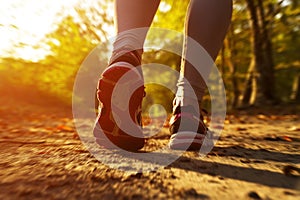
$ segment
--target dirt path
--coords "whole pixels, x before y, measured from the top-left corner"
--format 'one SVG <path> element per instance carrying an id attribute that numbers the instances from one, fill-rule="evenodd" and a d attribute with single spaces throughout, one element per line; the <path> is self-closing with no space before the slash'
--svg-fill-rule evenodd
<path id="1" fill-rule="evenodd" d="M 204 158 L 200 158 L 197 154 L 192 152 L 186 153 L 173 163 L 156 171 L 140 173 L 131 173 L 109 168 L 95 159 L 82 144 L 74 129 L 71 115 L 62 110 L 45 107 L 33 106 L 26 103 L 8 107 L 7 101 L 0 101 L 0 199 L 267 199 L 299 199 L 300 195 L 300 115 L 287 113 L 276 114 L 244 115 L 240 113 L 238 117 L 233 115 L 228 115 L 225 128 L 217 144 L 211 153 Z M 167 130 L 163 129 L 156 140 L 147 141 L 152 145 L 167 142 L 168 137 Z"/>

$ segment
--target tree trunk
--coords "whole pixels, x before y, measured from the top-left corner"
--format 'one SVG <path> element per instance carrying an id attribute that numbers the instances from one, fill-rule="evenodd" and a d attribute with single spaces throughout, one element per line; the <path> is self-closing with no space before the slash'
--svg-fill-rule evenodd
<path id="1" fill-rule="evenodd" d="M 295 76 L 293 83 L 292 91 L 291 96 L 291 100 L 296 102 L 300 102 L 300 76 L 299 74 Z"/>
<path id="2" fill-rule="evenodd" d="M 227 58 L 225 59 L 224 60 L 229 68 L 229 71 L 231 75 L 230 78 L 233 90 L 233 100 L 231 104 L 232 108 L 236 108 L 238 104 L 239 96 L 240 93 L 238 89 L 238 82 L 237 78 L 236 73 L 237 72 L 236 65 L 234 62 L 234 57 L 236 54 L 236 50 L 234 38 L 234 29 L 233 24 L 231 24 L 230 31 L 227 37 L 225 38 L 224 43 L 224 48 L 227 49 L 228 49 L 229 53 Z"/>
<path id="3" fill-rule="evenodd" d="M 266 17 L 264 8 L 262 0 L 258 0 L 258 8 L 260 19 L 261 29 L 261 38 L 263 47 L 263 51 L 262 53 L 264 57 L 263 62 L 264 60 L 264 63 L 261 67 L 261 74 L 262 74 L 261 78 L 260 83 L 262 87 L 263 94 L 266 100 L 273 101 L 271 102 L 275 101 L 275 94 L 274 90 L 275 86 L 274 81 L 274 65 L 273 56 L 272 43 L 269 31 L 269 21 L 266 20 Z"/>
<path id="4" fill-rule="evenodd" d="M 272 45 L 267 22 L 263 5 L 262 0 L 246 0 L 248 9 L 250 14 L 250 18 L 252 33 L 252 43 L 253 59 L 250 65 L 249 70 L 249 75 L 246 81 L 246 89 L 244 93 L 242 103 L 250 105 L 255 104 L 260 105 L 268 103 L 272 103 L 275 101 L 274 80 L 274 66 L 272 54 Z M 251 94 L 251 96 L 248 95 Z"/>
<path id="5" fill-rule="evenodd" d="M 254 61 L 254 56 L 253 56 L 249 67 L 246 79 L 245 85 L 245 89 L 243 94 L 242 103 L 242 107 L 248 106 L 253 104 L 256 96 L 256 91 L 253 86 L 254 86 L 255 79 L 255 75 L 254 68 L 255 68 Z"/>

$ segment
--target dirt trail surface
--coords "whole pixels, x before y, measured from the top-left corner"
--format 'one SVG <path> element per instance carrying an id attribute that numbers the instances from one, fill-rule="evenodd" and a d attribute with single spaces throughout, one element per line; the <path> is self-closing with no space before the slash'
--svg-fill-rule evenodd
<path id="1" fill-rule="evenodd" d="M 81 142 L 74 128 L 72 116 L 69 110 L 63 110 L 49 106 L 35 105 L 27 103 L 17 103 L 1 98 L 0 104 L 0 199 L 141 199 L 269 199 L 300 199 L 300 115 L 293 109 L 270 112 L 240 112 L 234 115 L 228 115 L 225 124 L 225 128 L 220 138 L 211 153 L 204 158 L 200 158 L 197 153 L 190 152 L 186 153 L 170 165 L 160 168 L 156 171 L 138 173 L 134 172 L 126 172 L 108 167 L 94 158 Z M 164 128 L 156 139 L 151 139 L 146 143 L 153 146 L 167 143 L 169 137 L 167 128 Z"/>

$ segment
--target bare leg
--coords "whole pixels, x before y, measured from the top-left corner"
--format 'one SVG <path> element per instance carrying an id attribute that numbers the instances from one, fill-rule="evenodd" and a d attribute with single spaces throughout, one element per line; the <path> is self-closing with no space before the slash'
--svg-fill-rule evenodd
<path id="1" fill-rule="evenodd" d="M 173 116 L 170 121 L 170 131 L 172 135 L 170 139 L 169 146 L 171 149 L 192 150 L 200 150 L 203 145 L 213 145 L 210 139 L 205 140 L 207 133 L 207 129 L 199 112 L 202 98 L 206 89 L 205 79 L 210 75 L 211 68 L 221 46 L 230 22 L 232 7 L 232 0 L 191 0 L 187 16 L 186 32 L 188 37 L 185 38 L 185 43 L 183 55 L 183 60 L 181 70 L 181 76 L 182 76 L 178 82 L 178 88 L 174 102 Z M 211 60 L 199 45 L 199 44 L 206 50 L 212 59 Z M 199 73 L 195 68 L 200 69 L 201 75 Z"/>
<path id="2" fill-rule="evenodd" d="M 127 76 L 126 84 L 118 83 L 119 80 L 134 66 L 139 66 L 141 63 L 141 57 L 144 41 L 160 1 L 158 0 L 115 0 L 116 5 L 115 21 L 117 36 L 114 42 L 112 55 L 109 66 L 103 73 L 98 83 L 97 94 L 98 99 L 101 104 L 100 109 L 93 132 L 98 144 L 109 147 L 112 143 L 117 146 L 126 150 L 136 151 L 144 146 L 145 140 L 143 137 L 141 115 L 142 100 L 144 96 L 144 90 L 142 72 L 139 76 L 135 73 L 131 73 L 130 77 L 135 83 L 130 82 Z M 121 92 L 116 92 L 116 95 L 113 94 L 114 90 L 120 86 L 125 88 L 119 91 L 126 91 L 126 94 Z M 134 88 L 138 80 L 140 85 L 138 88 Z M 128 91 L 134 90 L 132 94 Z"/>
<path id="3" fill-rule="evenodd" d="M 215 60 L 221 47 L 229 25 L 230 24 L 232 9 L 232 0 L 192 0 L 189 11 L 188 16 L 187 32 L 188 36 L 194 39 L 205 48 L 212 58 Z M 188 49 L 188 43 L 187 46 Z"/>
<path id="4" fill-rule="evenodd" d="M 186 32 L 188 36 L 195 40 L 206 50 L 213 60 L 215 60 L 221 47 L 231 20 L 232 8 L 232 0 L 191 0 L 187 16 Z M 204 80 L 194 67 L 197 67 L 192 65 L 185 59 L 182 64 L 181 72 L 190 83 L 198 98 L 193 100 L 190 89 L 186 85 L 185 81 L 179 79 L 177 98 L 182 99 L 179 103 L 182 105 L 196 104 L 195 100 L 201 102 L 201 101 L 206 89 L 206 85 Z M 194 57 L 199 55 L 189 40 L 186 41 L 183 57 L 188 58 Z M 209 74 L 211 66 L 203 66 L 206 62 L 199 60 L 198 62 L 202 67 L 207 68 L 202 76 L 206 78 Z"/>
<path id="5" fill-rule="evenodd" d="M 132 0 L 128 1 L 120 0 L 116 0 L 115 3 L 115 21 L 116 29 L 117 33 L 118 33 L 132 29 L 137 28 L 144 27 L 148 27 L 151 25 L 152 21 L 160 2 L 160 0 Z"/>

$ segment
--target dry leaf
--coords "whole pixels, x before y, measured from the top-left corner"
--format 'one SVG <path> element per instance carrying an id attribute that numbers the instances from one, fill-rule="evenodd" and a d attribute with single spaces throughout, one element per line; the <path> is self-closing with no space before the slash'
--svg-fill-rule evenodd
<path id="1" fill-rule="evenodd" d="M 237 127 L 236 130 L 239 131 L 243 131 L 247 130 L 247 128 L 239 127 Z"/>
<path id="2" fill-rule="evenodd" d="M 288 131 L 300 131 L 300 127 L 293 126 L 289 128 Z"/>
<path id="3" fill-rule="evenodd" d="M 284 141 L 292 142 L 292 139 L 288 136 L 283 136 L 280 138 Z"/>
<path id="4" fill-rule="evenodd" d="M 63 125 L 59 125 L 58 127 L 57 125 L 57 129 L 60 131 L 62 131 L 73 132 L 74 130 L 74 128 L 69 126 Z"/>
<path id="5" fill-rule="evenodd" d="M 263 120 L 267 120 L 269 118 L 265 115 L 259 114 L 261 115 L 257 115 L 257 118 Z"/>
<path id="6" fill-rule="evenodd" d="M 230 120 L 226 119 L 224 122 L 224 124 L 230 124 L 232 122 Z"/>

